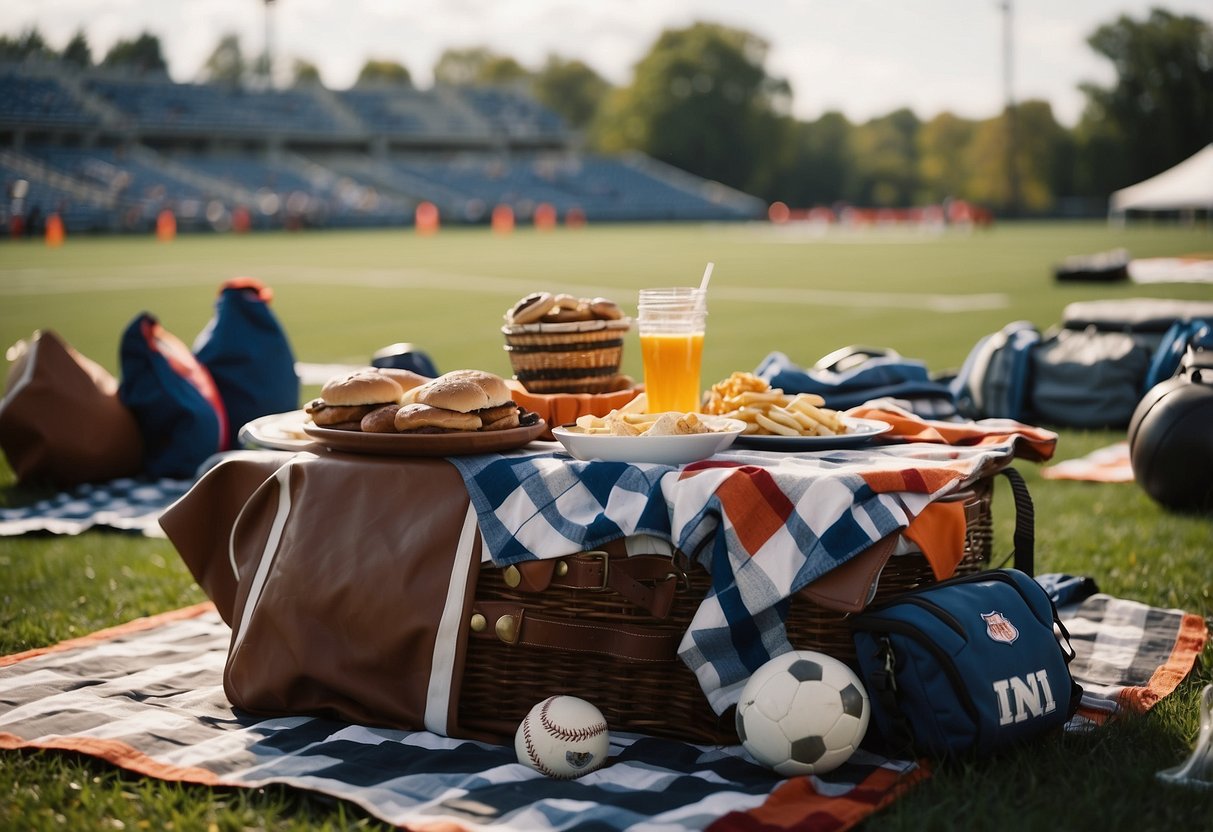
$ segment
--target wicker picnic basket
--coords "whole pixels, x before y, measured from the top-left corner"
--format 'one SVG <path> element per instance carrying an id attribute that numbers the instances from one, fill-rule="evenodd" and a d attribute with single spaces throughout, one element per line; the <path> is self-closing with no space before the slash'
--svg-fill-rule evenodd
<path id="1" fill-rule="evenodd" d="M 620 381 L 619 373 L 625 336 L 630 328 L 630 319 L 624 318 L 619 320 L 596 320 L 559 323 L 509 324 L 502 327 L 505 343 L 515 377 L 528 391 L 539 394 L 562 393 L 604 393 L 619 389 Z"/>
<path id="2" fill-rule="evenodd" d="M 509 643 L 509 634 L 496 633 L 492 624 L 481 621 L 481 629 L 469 638 L 457 720 L 462 730 L 489 737 L 511 738 L 515 728 L 534 704 L 555 693 L 582 697 L 599 707 L 611 728 L 708 744 L 737 743 L 731 710 L 718 717 L 709 706 L 693 673 L 673 653 L 711 583 L 702 568 L 683 569 L 668 559 L 666 573 L 654 572 L 658 582 L 676 580 L 679 587 L 665 616 L 652 615 L 613 591 L 550 586 L 540 592 L 529 592 L 503 569 L 482 569 L 477 581 L 474 607 L 486 610 L 522 606 L 528 619 L 567 625 L 609 627 L 624 633 L 640 633 L 670 648 L 665 659 L 633 660 L 567 648 L 567 652 Z M 795 648 L 821 651 L 854 665 L 854 649 L 844 613 L 821 606 L 803 594 L 793 599 L 786 620 L 789 639 Z M 967 522 L 965 550 L 956 574 L 972 573 L 989 567 L 993 537 L 992 504 L 993 474 L 950 498 L 964 501 Z M 891 557 L 882 570 L 872 604 L 935 580 L 930 565 L 919 552 Z M 1031 548 L 1032 505 L 1025 486 L 1015 469 L 1003 469 L 1011 481 L 1016 505 L 1016 549 Z M 608 568 L 606 553 L 581 553 L 565 561 L 602 560 Z"/>

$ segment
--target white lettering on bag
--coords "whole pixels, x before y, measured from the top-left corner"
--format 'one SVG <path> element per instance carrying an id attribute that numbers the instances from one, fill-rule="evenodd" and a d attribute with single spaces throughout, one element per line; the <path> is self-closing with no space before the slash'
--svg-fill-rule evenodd
<path id="1" fill-rule="evenodd" d="M 993 688 L 997 699 L 1000 718 L 999 725 L 1003 726 L 1042 716 L 1056 710 L 1056 703 L 1046 670 L 1041 669 L 1022 678 L 1015 676 L 993 682 Z"/>

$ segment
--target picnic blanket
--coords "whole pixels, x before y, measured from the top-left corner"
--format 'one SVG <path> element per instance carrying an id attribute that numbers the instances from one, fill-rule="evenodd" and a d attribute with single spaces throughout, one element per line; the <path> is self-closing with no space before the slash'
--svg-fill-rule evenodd
<path id="1" fill-rule="evenodd" d="M 38 532 L 72 535 L 97 527 L 137 533 L 150 537 L 165 537 L 157 521 L 165 508 L 185 493 L 193 483 L 193 479 L 153 478 L 141 477 L 117 479 L 99 484 L 83 484 L 23 506 L 0 508 L 0 536 L 12 536 Z"/>
<path id="2" fill-rule="evenodd" d="M 678 651 L 718 714 L 734 704 L 750 674 L 765 662 L 790 648 L 782 617 L 783 601 L 809 583 L 890 535 L 908 528 L 934 502 L 1025 454 L 1038 459 L 1051 453 L 1056 435 L 1004 421 L 995 432 L 970 427 L 965 435 L 976 444 L 961 446 L 953 438 L 797 455 L 732 449 L 688 466 L 577 461 L 561 451 L 538 453 L 532 451 L 451 458 L 469 492 L 487 553 L 499 567 L 539 557 L 559 557 L 594 548 L 627 535 L 647 534 L 668 540 L 702 564 L 712 577 L 712 589 L 692 620 Z M 920 433 L 931 428 L 927 421 L 906 413 L 898 415 L 904 430 Z M 955 548 L 963 545 L 963 518 L 951 527 L 959 533 Z"/>
<path id="3" fill-rule="evenodd" d="M 1130 447 L 1128 441 L 1120 441 L 1093 451 L 1081 457 L 1063 461 L 1046 467 L 1041 470 L 1041 476 L 1046 479 L 1117 483 L 1134 482 L 1134 475 L 1131 462 Z"/>
<path id="4" fill-rule="evenodd" d="M 930 774 L 925 766 L 862 752 L 828 775 L 782 779 L 749 761 L 739 747 L 707 747 L 635 735 L 612 735 L 611 764 L 576 781 L 550 780 L 517 762 L 512 748 L 448 739 L 430 733 L 387 730 L 310 717 L 259 718 L 233 709 L 224 696 L 221 677 L 231 633 L 209 603 L 129 623 L 86 637 L 0 659 L 0 749 L 65 749 L 98 757 L 130 771 L 167 780 L 250 788 L 281 783 L 353 802 L 383 821 L 419 830 L 449 821 L 447 829 L 476 831 L 659 828 L 668 832 L 851 828 Z M 1172 691 L 1192 667 L 1208 636 L 1204 620 L 1198 616 L 1098 595 L 1067 607 L 1062 615 L 1075 639 L 1077 678 L 1092 694 L 1070 727 L 1087 731 L 1121 711 L 1142 712 Z"/>

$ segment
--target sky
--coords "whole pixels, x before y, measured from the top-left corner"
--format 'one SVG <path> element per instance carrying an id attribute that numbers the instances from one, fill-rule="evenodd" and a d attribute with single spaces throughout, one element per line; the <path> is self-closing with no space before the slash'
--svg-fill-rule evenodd
<path id="1" fill-rule="evenodd" d="M 1085 81 L 1108 87 L 1116 79 L 1110 63 L 1090 49 L 1085 38 L 1099 26 L 1123 15 L 1142 21 L 1152 6 L 1213 21 L 1211 0 L 805 0 L 341 0 L 276 0 L 268 7 L 258 0 L 9 0 L 0 4 L 0 32 L 11 38 L 35 26 L 52 47 L 62 48 L 77 30 L 84 30 L 97 61 L 115 42 L 147 31 L 159 36 L 172 79 L 183 82 L 200 80 L 200 70 L 224 33 L 238 34 L 246 58 L 261 53 L 269 30 L 276 65 L 286 69 L 297 56 L 318 66 L 324 85 L 337 90 L 351 85 L 367 58 L 398 61 L 408 68 L 417 87 L 429 87 L 434 64 L 445 49 L 484 46 L 536 69 L 552 54 L 583 60 L 614 85 L 628 84 L 635 63 L 646 54 L 662 31 L 705 20 L 744 29 L 768 41 L 766 72 L 791 84 L 793 115 L 808 121 L 834 109 L 858 123 L 908 105 L 923 120 L 945 111 L 967 118 L 988 118 L 1000 112 L 1007 98 L 1004 6 L 1011 5 L 1010 93 L 1014 100 L 1047 99 L 1060 123 L 1071 126 L 1079 119 L 1085 99 L 1077 85 Z"/>

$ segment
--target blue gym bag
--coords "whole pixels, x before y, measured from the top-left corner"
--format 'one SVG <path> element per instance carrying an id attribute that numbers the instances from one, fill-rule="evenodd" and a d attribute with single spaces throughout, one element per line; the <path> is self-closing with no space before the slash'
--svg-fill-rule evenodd
<path id="1" fill-rule="evenodd" d="M 272 290 L 254 278 L 234 278 L 223 283 L 216 301 L 214 315 L 194 341 L 193 352 L 198 361 L 207 368 L 220 394 L 231 428 L 231 441 L 234 446 L 240 427 L 259 417 L 295 410 L 299 406 L 300 382 L 295 370 L 295 359 L 285 332 L 270 308 Z"/>
<path id="2" fill-rule="evenodd" d="M 985 755 L 1061 728 L 1075 712 L 1082 692 L 1067 667 L 1073 655 L 1068 636 L 1046 591 L 1026 573 L 1016 569 L 996 569 L 959 577 L 906 593 L 852 618 L 851 627 L 861 673 L 868 688 L 874 727 L 892 751 L 944 756 L 971 753 Z"/>

